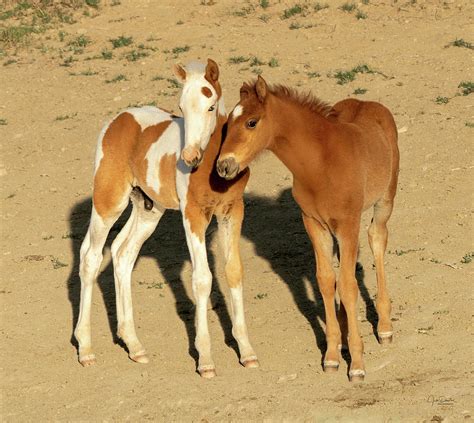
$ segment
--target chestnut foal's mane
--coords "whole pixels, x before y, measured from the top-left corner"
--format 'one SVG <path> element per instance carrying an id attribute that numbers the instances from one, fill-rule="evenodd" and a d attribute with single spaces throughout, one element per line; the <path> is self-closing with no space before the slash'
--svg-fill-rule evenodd
<path id="1" fill-rule="evenodd" d="M 318 98 L 312 93 L 310 91 L 306 92 L 300 92 L 293 88 L 279 84 L 274 84 L 269 86 L 268 86 L 270 93 L 283 100 L 286 100 L 299 105 L 326 118 L 335 117 L 339 114 L 329 103 L 325 102 Z M 253 81 L 247 85 L 254 91 L 256 86 L 256 81 Z"/>

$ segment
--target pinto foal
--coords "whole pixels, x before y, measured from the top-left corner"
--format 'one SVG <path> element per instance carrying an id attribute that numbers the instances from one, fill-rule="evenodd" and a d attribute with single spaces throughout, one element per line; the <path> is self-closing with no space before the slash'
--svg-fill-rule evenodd
<path id="1" fill-rule="evenodd" d="M 244 314 L 242 291 L 242 267 L 239 244 L 244 209 L 242 196 L 250 173 L 246 171 L 235 181 L 226 181 L 216 174 L 214 165 L 221 145 L 223 129 L 227 119 L 220 85 L 218 80 L 219 70 L 217 64 L 209 59 L 207 64 L 193 63 L 185 67 L 175 66 L 175 74 L 184 83 L 179 104 L 185 118 L 180 118 L 154 107 L 130 108 L 121 113 L 105 126 L 100 135 L 96 154 L 92 212 L 89 228 L 81 247 L 80 260 L 81 295 L 79 318 L 74 332 L 79 345 L 79 362 L 86 367 L 95 363 L 95 356 L 92 351 L 90 317 L 92 287 L 100 268 L 104 243 L 111 228 L 131 200 L 133 205 L 131 216 L 112 244 L 111 251 L 113 260 L 117 315 L 117 335 L 125 342 L 132 360 L 142 363 L 149 361 L 146 351 L 137 337 L 133 318 L 131 288 L 131 273 L 141 247 L 153 232 L 166 209 L 180 209 L 193 268 L 192 287 L 196 303 L 196 334 L 195 345 L 199 354 L 198 370 L 202 377 L 215 377 L 215 367 L 212 359 L 207 317 L 207 306 L 211 290 L 212 276 L 208 265 L 205 241 L 205 233 L 213 214 L 217 217 L 219 231 L 223 240 L 226 263 L 225 271 L 231 294 L 232 332 L 239 346 L 241 363 L 246 367 L 258 367 L 258 361 L 248 337 Z"/>
<path id="2" fill-rule="evenodd" d="M 390 112 L 382 104 L 351 99 L 344 100 L 331 107 L 310 95 L 302 95 L 289 88 L 279 85 L 269 88 L 261 76 L 254 84 L 244 84 L 240 91 L 240 101 L 229 117 L 227 135 L 217 163 L 218 174 L 230 180 L 245 170 L 254 157 L 264 149 L 270 149 L 293 173 L 293 195 L 301 209 L 305 228 L 312 242 L 317 262 L 317 280 L 325 305 L 327 350 L 323 362 L 324 371 L 336 371 L 339 366 L 339 348 L 347 339 L 351 358 L 349 377 L 352 381 L 363 380 L 365 373 L 363 361 L 363 344 L 359 331 L 357 317 L 358 286 L 355 276 L 361 213 L 370 207 L 375 210 L 368 233 L 370 246 L 375 259 L 378 289 L 376 306 L 379 318 L 377 329 L 379 342 L 388 343 L 392 341 L 393 332 L 390 317 L 391 303 L 387 292 L 384 268 L 384 257 L 387 241 L 387 222 L 391 214 L 397 185 L 399 162 L 396 125 Z M 337 288 L 341 301 L 339 323 L 336 314 L 335 302 L 336 276 L 332 266 L 333 236 L 338 241 L 341 266 Z"/>

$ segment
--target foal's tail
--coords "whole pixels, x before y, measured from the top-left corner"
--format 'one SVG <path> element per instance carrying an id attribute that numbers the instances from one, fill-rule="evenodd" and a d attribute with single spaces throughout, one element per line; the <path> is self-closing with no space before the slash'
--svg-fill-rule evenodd
<path id="1" fill-rule="evenodd" d="M 393 116 L 389 109 L 382 105 L 378 104 L 381 110 L 379 123 L 383 129 L 389 142 L 391 150 L 391 175 L 388 190 L 385 196 L 388 199 L 392 201 L 395 196 L 398 181 L 399 167 L 398 131 L 396 124 Z"/>

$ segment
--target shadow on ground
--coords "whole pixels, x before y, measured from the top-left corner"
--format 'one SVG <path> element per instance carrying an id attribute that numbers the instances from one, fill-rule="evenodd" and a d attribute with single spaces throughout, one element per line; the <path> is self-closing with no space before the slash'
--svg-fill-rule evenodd
<path id="1" fill-rule="evenodd" d="M 253 243 L 257 254 L 268 261 L 272 269 L 287 286 L 299 311 L 307 320 L 313 330 L 318 348 L 324 353 L 326 346 L 324 331 L 320 323 L 324 321 L 324 307 L 315 279 L 315 267 L 313 250 L 304 228 L 299 209 L 292 197 L 291 190 L 287 189 L 276 199 L 251 195 L 245 197 L 246 209 L 242 235 Z M 194 304 L 183 285 L 191 281 L 182 281 L 180 275 L 185 263 L 189 258 L 180 213 L 175 211 L 167 211 L 162 218 L 155 232 L 143 246 L 139 257 L 147 256 L 155 258 L 158 265 L 175 298 L 176 312 L 185 325 L 189 342 L 189 354 L 197 361 L 197 353 L 194 347 L 195 330 L 194 325 Z M 91 208 L 91 198 L 76 204 L 70 212 L 69 219 L 73 256 L 72 270 L 68 280 L 68 296 L 73 311 L 73 328 L 79 315 L 80 283 L 78 272 L 80 255 L 80 246 L 87 230 Z M 115 293 L 111 263 L 99 274 L 98 283 L 107 312 L 109 324 L 114 342 L 122 345 L 116 334 Z M 226 344 L 231 347 L 238 353 L 237 345 L 232 336 L 231 329 L 231 320 L 226 302 L 218 283 L 214 283 L 211 297 L 212 305 L 224 330 Z M 356 273 L 362 297 L 365 302 L 367 319 L 375 329 L 377 319 L 373 302 L 364 283 L 364 272 L 360 264 Z M 110 248 L 111 243 L 127 220 L 130 213 L 130 206 L 111 230 L 105 248 Z M 214 222 L 209 226 L 207 240 L 208 246 L 217 229 Z M 215 275 L 215 260 L 213 254 L 209 251 L 209 263 L 211 269 Z M 306 280 L 311 281 L 312 297 L 308 296 Z M 77 346 L 72 336 L 70 341 Z"/>

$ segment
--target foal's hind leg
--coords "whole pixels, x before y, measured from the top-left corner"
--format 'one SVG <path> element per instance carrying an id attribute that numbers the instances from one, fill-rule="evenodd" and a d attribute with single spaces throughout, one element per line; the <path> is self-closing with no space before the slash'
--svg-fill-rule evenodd
<path id="1" fill-rule="evenodd" d="M 338 292 L 342 303 L 346 311 L 348 327 L 348 343 L 351 360 L 349 375 L 350 381 L 362 381 L 365 376 L 365 372 L 363 360 L 363 352 L 364 348 L 362 339 L 360 333 L 358 319 L 358 309 L 357 305 L 359 292 L 355 272 L 358 248 L 358 238 L 360 223 L 360 214 L 350 218 L 336 222 L 337 226 L 336 234 L 341 251 L 341 261 L 339 278 L 337 286 Z"/>
<path id="2" fill-rule="evenodd" d="M 326 325 L 326 336 L 327 348 L 323 362 L 323 368 L 325 372 L 333 372 L 338 370 L 339 364 L 339 351 L 338 347 L 341 341 L 341 334 L 336 314 L 335 304 L 336 276 L 332 264 L 333 244 L 333 240 L 329 231 L 321 226 L 316 220 L 303 214 L 303 221 L 307 232 L 314 248 L 316 259 L 316 275 L 320 291 L 324 301 Z"/>
<path id="3" fill-rule="evenodd" d="M 370 226 L 368 232 L 369 243 L 375 259 L 377 282 L 377 294 L 376 307 L 378 315 L 377 333 L 380 344 L 391 343 L 393 336 L 393 331 L 390 318 L 391 306 L 391 302 L 387 291 L 386 280 L 384 265 L 384 256 L 387 244 L 388 232 L 386 224 L 390 217 L 393 206 L 393 200 L 385 199 L 381 199 L 374 205 L 374 215 Z"/>
<path id="4" fill-rule="evenodd" d="M 80 254 L 80 264 L 81 294 L 79 318 L 74 333 L 76 339 L 79 345 L 79 362 L 84 366 L 89 366 L 95 363 L 95 356 L 92 351 L 91 344 L 91 326 L 90 322 L 92 295 L 93 284 L 97 277 L 103 257 L 102 252 L 107 236 L 111 228 L 126 206 L 127 202 L 122 202 L 109 216 L 104 218 L 99 215 L 93 205 L 90 224 L 86 235 L 81 247 Z"/>
<path id="5" fill-rule="evenodd" d="M 163 210 L 158 210 L 156 207 L 149 211 L 144 209 L 144 200 L 142 196 L 132 193 L 132 197 L 133 208 L 131 216 L 122 230 L 112 245 L 112 254 L 114 265 L 114 274 L 116 286 L 117 318 L 117 335 L 126 343 L 129 353 L 129 357 L 133 360 L 140 363 L 148 363 L 149 360 L 143 347 L 136 334 L 133 316 L 132 298 L 131 291 L 131 273 L 139 252 L 143 244 L 154 231 L 160 219 L 163 214 Z"/>
<path id="6" fill-rule="evenodd" d="M 240 239 L 242 222 L 244 213 L 244 206 L 242 201 L 237 201 L 226 215 L 218 215 L 218 224 L 226 260 L 225 270 L 227 282 L 230 288 L 231 298 L 232 324 L 232 333 L 238 344 L 240 355 L 240 361 L 245 368 L 254 368 L 259 367 L 258 359 L 250 343 L 245 319 L 243 299 L 243 291 L 242 278 L 243 274 L 239 243 Z"/>

